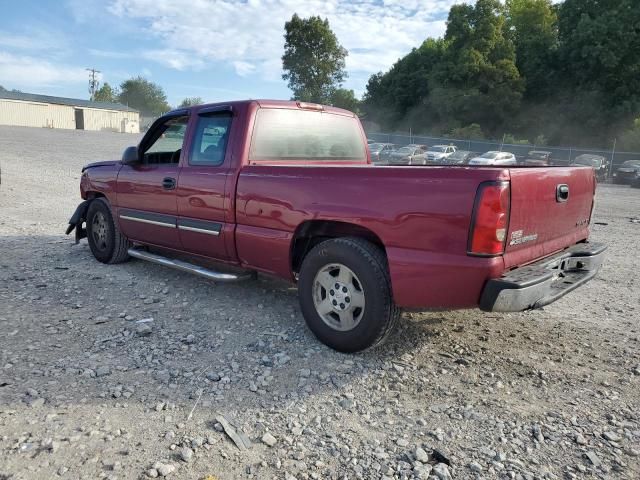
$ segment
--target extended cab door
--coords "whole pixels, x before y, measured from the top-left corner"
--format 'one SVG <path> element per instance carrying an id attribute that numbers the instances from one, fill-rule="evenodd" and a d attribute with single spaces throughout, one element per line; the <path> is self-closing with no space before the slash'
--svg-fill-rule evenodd
<path id="1" fill-rule="evenodd" d="M 191 123 L 193 132 L 189 147 L 184 157 L 177 188 L 178 231 L 183 249 L 187 252 L 222 260 L 234 257 L 233 246 L 234 224 L 232 201 L 234 171 L 231 166 L 232 124 L 232 109 L 226 105 L 214 107 L 204 107 L 197 111 Z"/>
<path id="2" fill-rule="evenodd" d="M 130 165 L 123 165 L 119 173 L 116 187 L 119 225 L 123 233 L 132 240 L 159 246 L 180 249 L 180 241 L 177 228 L 177 213 L 176 190 L 180 167 L 179 163 L 186 134 L 189 117 L 186 112 L 178 113 L 164 117 L 156 122 L 142 140 L 139 146 L 140 162 Z"/>

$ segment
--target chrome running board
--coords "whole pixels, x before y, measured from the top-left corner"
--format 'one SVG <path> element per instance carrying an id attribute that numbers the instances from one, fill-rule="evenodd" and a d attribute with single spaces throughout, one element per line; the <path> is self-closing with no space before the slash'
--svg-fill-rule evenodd
<path id="1" fill-rule="evenodd" d="M 172 259 L 156 254 L 147 251 L 134 248 L 130 248 L 127 254 L 135 258 L 187 272 L 212 280 L 220 282 L 232 283 L 251 279 L 256 277 L 256 272 L 252 271 L 245 271 L 239 274 L 218 272 L 213 270 L 176 259 Z"/>

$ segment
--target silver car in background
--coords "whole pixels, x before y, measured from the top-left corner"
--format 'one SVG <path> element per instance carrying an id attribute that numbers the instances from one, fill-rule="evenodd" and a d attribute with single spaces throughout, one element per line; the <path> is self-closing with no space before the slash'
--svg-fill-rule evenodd
<path id="1" fill-rule="evenodd" d="M 516 157 L 512 153 L 508 152 L 494 151 L 489 151 L 477 157 L 471 159 L 468 164 L 472 166 L 495 165 L 516 165 L 517 163 Z"/>
<path id="2" fill-rule="evenodd" d="M 456 146 L 450 145 L 434 145 L 427 150 L 424 155 L 428 163 L 441 163 L 457 150 Z"/>
<path id="3" fill-rule="evenodd" d="M 425 150 L 423 148 L 416 146 L 410 146 L 412 145 L 400 148 L 390 154 L 389 161 L 389 165 L 409 165 L 424 164 L 424 157 L 419 157 L 424 154 Z"/>

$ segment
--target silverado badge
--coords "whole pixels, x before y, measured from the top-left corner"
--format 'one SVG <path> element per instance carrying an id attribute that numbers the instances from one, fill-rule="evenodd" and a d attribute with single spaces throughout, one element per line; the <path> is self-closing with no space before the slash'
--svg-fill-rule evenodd
<path id="1" fill-rule="evenodd" d="M 537 233 L 526 235 L 524 235 L 523 230 L 516 230 L 518 231 L 513 231 L 511 235 L 511 239 L 509 245 L 511 246 L 523 244 L 529 242 L 535 241 L 538 237 Z"/>

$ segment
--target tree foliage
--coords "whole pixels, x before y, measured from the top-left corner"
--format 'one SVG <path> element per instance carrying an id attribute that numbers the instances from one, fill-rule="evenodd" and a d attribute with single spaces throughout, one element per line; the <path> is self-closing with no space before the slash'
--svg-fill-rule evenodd
<path id="1" fill-rule="evenodd" d="M 338 88 L 333 90 L 330 96 L 328 103 L 333 106 L 345 109 L 358 114 L 360 109 L 360 101 L 357 99 L 353 90 L 341 88 Z"/>
<path id="2" fill-rule="evenodd" d="M 14 89 L 11 90 L 7 89 L 1 85 L 0 86 L 0 92 L 6 92 L 19 93 L 23 93 L 20 90 Z"/>
<path id="3" fill-rule="evenodd" d="M 204 103 L 202 98 L 200 97 L 187 97 L 182 100 L 182 101 L 178 107 L 179 108 L 184 108 L 202 104 Z"/>
<path id="4" fill-rule="evenodd" d="M 121 103 L 138 110 L 144 115 L 151 116 L 157 116 L 172 109 L 167 102 L 166 95 L 162 87 L 140 76 L 124 81 L 120 86 L 120 92 L 117 99 Z"/>
<path id="5" fill-rule="evenodd" d="M 105 82 L 94 94 L 93 100 L 97 102 L 118 102 L 118 97 L 117 93 L 111 86 L 108 82 Z"/>
<path id="6" fill-rule="evenodd" d="M 516 65 L 526 84 L 526 93 L 528 97 L 539 99 L 550 93 L 549 88 L 553 69 L 548 68 L 553 64 L 558 45 L 558 20 L 556 12 L 550 0 L 506 0 L 506 24 L 510 38 L 515 46 Z"/>
<path id="7" fill-rule="evenodd" d="M 640 118 L 635 119 L 631 128 L 623 132 L 620 139 L 620 149 L 627 151 L 640 152 Z"/>
<path id="8" fill-rule="evenodd" d="M 499 138 L 505 130 L 511 132 L 518 138 L 527 138 L 532 141 L 539 137 L 551 142 L 570 142 L 576 144 L 607 144 L 622 132 L 629 138 L 634 135 L 633 121 L 640 113 L 640 0 L 567 0 L 558 4 L 549 0 L 477 0 L 474 5 L 465 4 L 455 5 L 450 10 L 444 39 L 427 41 L 394 64 L 389 71 L 373 75 L 368 82 L 362 108 L 370 119 L 385 129 L 408 129 L 436 134 L 462 133 L 474 123 L 483 134 Z"/>
<path id="9" fill-rule="evenodd" d="M 321 103 L 328 103 L 334 90 L 342 85 L 342 81 L 346 78 L 345 59 L 348 53 L 339 43 L 337 37 L 330 28 L 328 20 L 315 16 L 304 19 L 294 14 L 289 22 L 285 22 L 285 50 L 282 59 L 284 73 L 282 77 L 288 84 L 293 93 L 293 99 Z"/>

